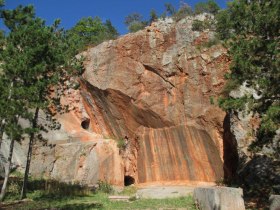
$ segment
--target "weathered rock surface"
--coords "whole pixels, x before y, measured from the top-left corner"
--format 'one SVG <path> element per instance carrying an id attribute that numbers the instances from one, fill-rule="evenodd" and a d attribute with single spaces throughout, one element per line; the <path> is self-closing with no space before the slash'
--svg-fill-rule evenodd
<path id="1" fill-rule="evenodd" d="M 90 119 L 90 130 L 96 133 L 117 138 L 128 138 L 128 143 L 124 158 L 125 166 L 125 175 L 134 177 L 137 183 L 186 180 L 191 181 L 213 181 L 223 179 L 223 124 L 225 113 L 210 103 L 210 97 L 217 98 L 224 84 L 223 74 L 228 70 L 228 60 L 225 49 L 221 46 L 215 46 L 203 49 L 198 49 L 199 44 L 207 41 L 212 36 L 211 32 L 195 32 L 191 31 L 192 23 L 192 18 L 187 18 L 177 23 L 170 21 L 165 22 L 160 21 L 142 31 L 124 36 L 114 41 L 106 42 L 83 53 L 86 60 L 85 65 L 86 69 L 81 80 L 82 87 L 81 92 L 85 107 Z"/>
<path id="2" fill-rule="evenodd" d="M 244 187 L 244 194 L 248 197 L 259 197 L 263 203 L 267 203 L 269 195 L 272 193 L 280 194 L 280 160 L 279 162 L 280 155 L 279 151 L 280 147 L 280 129 L 276 130 L 276 135 L 270 141 L 266 141 L 266 144 L 253 149 L 252 144 L 259 140 L 257 135 L 261 120 L 257 113 L 242 111 L 244 112 L 239 112 L 231 113 L 229 121 L 230 121 L 229 125 L 232 136 L 232 143 L 235 143 L 237 158 L 239 160 L 236 166 L 236 177 L 238 184 Z M 239 98 L 245 95 L 249 95 L 258 100 L 260 97 L 254 89 L 246 87 L 246 82 L 243 85 L 230 93 L 231 97 Z"/>
<path id="3" fill-rule="evenodd" d="M 101 140 L 103 141 L 94 142 L 90 141 L 86 143 L 73 143 L 59 144 L 55 146 L 44 147 L 40 146 L 36 147 L 34 153 L 34 158 L 32 161 L 31 170 L 36 176 L 49 177 L 64 182 L 74 182 L 82 184 L 92 185 L 96 184 L 99 179 L 107 180 L 109 183 L 113 183 L 116 185 L 123 185 L 123 170 L 122 159 L 120 158 L 118 149 L 112 140 Z"/>
<path id="4" fill-rule="evenodd" d="M 196 201 L 199 207 L 199 209 L 204 210 L 245 210 L 245 207 L 243 197 L 243 192 L 241 188 L 218 187 L 199 187 L 195 189 L 194 190 L 194 198 Z"/>
<path id="5" fill-rule="evenodd" d="M 228 71 L 229 63 L 225 50 L 220 44 L 206 48 L 202 45 L 213 37 L 213 32 L 209 31 L 199 32 L 192 31 L 192 25 L 193 17 L 188 17 L 176 23 L 169 19 L 154 23 L 145 29 L 136 33 L 123 36 L 116 40 L 105 42 L 82 53 L 85 59 L 85 72 L 79 80 L 80 84 L 80 90 L 70 90 L 62 102 L 70 105 L 71 112 L 57 117 L 61 125 L 60 131 L 52 131 L 44 135 L 49 139 L 48 145 L 36 147 L 31 171 L 33 175 L 50 177 L 65 181 L 76 181 L 88 184 L 94 184 L 97 179 L 105 179 L 113 184 L 124 185 L 124 177 L 127 177 L 139 184 L 157 182 L 213 182 L 224 178 L 224 171 L 227 167 L 224 163 L 224 143 L 229 136 L 223 135 L 225 128 L 224 123 L 225 113 L 215 104 L 224 84 L 224 73 Z M 116 141 L 124 139 L 123 151 L 119 151 Z M 205 19 L 203 15 L 195 18 Z"/>

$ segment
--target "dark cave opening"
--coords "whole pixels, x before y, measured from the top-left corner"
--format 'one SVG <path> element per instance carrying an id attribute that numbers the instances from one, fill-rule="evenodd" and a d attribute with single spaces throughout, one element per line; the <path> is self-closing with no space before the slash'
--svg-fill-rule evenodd
<path id="1" fill-rule="evenodd" d="M 124 185 L 127 186 L 133 185 L 135 183 L 135 179 L 133 177 L 129 176 L 125 176 L 124 179 Z"/>
<path id="2" fill-rule="evenodd" d="M 81 126 L 83 129 L 88 130 L 89 128 L 90 123 L 90 119 L 87 119 L 81 122 Z"/>

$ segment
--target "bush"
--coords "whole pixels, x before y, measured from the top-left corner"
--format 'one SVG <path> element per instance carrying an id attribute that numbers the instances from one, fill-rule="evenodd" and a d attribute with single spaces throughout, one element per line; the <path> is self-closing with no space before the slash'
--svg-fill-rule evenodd
<path id="1" fill-rule="evenodd" d="M 129 31 L 133 33 L 143 29 L 147 26 L 146 22 L 136 22 L 129 25 Z"/>
<path id="2" fill-rule="evenodd" d="M 125 150 L 126 148 L 126 143 L 124 139 L 122 137 L 120 140 L 119 138 L 117 145 L 120 150 Z"/>
<path id="3" fill-rule="evenodd" d="M 193 15 L 193 13 L 192 9 L 188 4 L 184 3 L 183 2 L 179 9 L 173 16 L 173 17 L 175 21 L 179 21 L 187 16 L 189 16 Z"/>
<path id="4" fill-rule="evenodd" d="M 195 31 L 203 31 L 204 29 L 204 22 L 199 20 L 194 20 L 192 26 L 192 30 Z"/>
<path id="5" fill-rule="evenodd" d="M 105 180 L 106 181 L 99 180 L 98 183 L 98 191 L 101 192 L 109 194 L 113 192 L 114 191 L 112 185 Z"/>
<path id="6" fill-rule="evenodd" d="M 207 29 L 214 30 L 215 28 L 215 24 L 213 20 L 209 19 L 207 20 L 202 21 L 198 20 L 194 20 L 192 26 L 192 30 L 195 31 L 202 31 Z"/>

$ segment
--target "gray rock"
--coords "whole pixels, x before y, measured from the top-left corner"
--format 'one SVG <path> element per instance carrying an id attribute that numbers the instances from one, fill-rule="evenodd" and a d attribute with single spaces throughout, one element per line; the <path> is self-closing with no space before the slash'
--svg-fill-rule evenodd
<path id="1" fill-rule="evenodd" d="M 199 206 L 199 209 L 204 210 L 245 210 L 245 207 L 243 197 L 243 190 L 240 188 L 218 187 L 199 187 L 194 189 L 194 198 Z"/>
<path id="2" fill-rule="evenodd" d="M 280 210 L 280 195 L 271 195 L 269 199 L 270 207 L 269 209 L 272 210 Z"/>
<path id="3" fill-rule="evenodd" d="M 15 142 L 14 145 L 13 155 L 12 162 L 12 166 L 13 168 L 17 168 L 21 171 L 24 167 L 26 163 L 26 156 L 25 145 L 20 144 L 19 142 Z M 10 141 L 5 134 L 4 137 L 1 147 L 0 154 L 1 152 L 0 169 L 2 164 L 3 166 L 5 161 L 5 160 L 9 159 L 8 158 L 10 146 Z M 0 170 L 1 171 L 1 168 Z M 1 175 L 1 172 L 0 173 Z"/>

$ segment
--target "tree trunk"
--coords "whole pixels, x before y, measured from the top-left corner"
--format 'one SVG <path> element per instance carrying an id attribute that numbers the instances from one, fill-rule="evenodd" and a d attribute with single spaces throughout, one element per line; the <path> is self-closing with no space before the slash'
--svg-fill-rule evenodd
<path id="1" fill-rule="evenodd" d="M 5 176 L 3 185 L 1 190 L 0 199 L 1 203 L 4 199 L 7 187 L 9 177 L 11 168 L 12 159 L 14 144 L 15 139 L 14 141 L 13 137 L 11 140 L 9 154 L 8 160 L 5 166 Z"/>
<path id="2" fill-rule="evenodd" d="M 23 185 L 22 187 L 20 199 L 22 200 L 22 199 L 26 198 L 26 191 L 28 179 L 28 177 L 30 166 L 32 155 L 33 144 L 35 137 L 34 131 L 30 136 L 29 146 L 28 151 L 26 163 L 25 172 L 24 176 Z M 36 108 L 34 116 L 32 123 L 32 127 L 33 129 L 37 128 L 37 123 L 39 111 L 39 108 Z"/>

